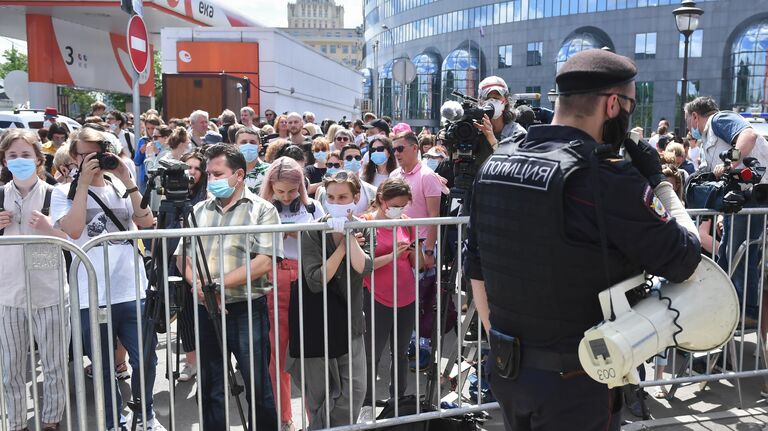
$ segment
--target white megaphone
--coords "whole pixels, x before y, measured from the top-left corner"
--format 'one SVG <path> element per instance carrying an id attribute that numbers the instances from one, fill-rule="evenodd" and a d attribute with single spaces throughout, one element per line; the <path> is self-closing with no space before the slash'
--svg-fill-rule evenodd
<path id="1" fill-rule="evenodd" d="M 646 360 L 672 346 L 690 352 L 704 352 L 720 347 L 730 339 L 738 323 L 739 317 L 739 304 L 736 292 L 727 274 L 712 259 L 702 256 L 702 260 L 693 275 L 685 282 L 664 284 L 660 290 L 652 290 L 651 295 L 630 307 L 625 293 L 646 283 L 643 274 L 629 279 L 599 293 L 599 298 L 605 321 L 585 331 L 578 350 L 581 365 L 591 378 L 612 388 L 629 384 L 638 384 L 640 379 L 636 368 Z M 612 309 L 616 319 L 610 321 Z"/>

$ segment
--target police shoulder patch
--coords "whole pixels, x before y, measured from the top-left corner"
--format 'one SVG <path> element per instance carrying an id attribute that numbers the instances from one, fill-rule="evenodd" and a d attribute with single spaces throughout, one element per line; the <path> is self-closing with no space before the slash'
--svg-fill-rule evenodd
<path id="1" fill-rule="evenodd" d="M 646 184 L 643 194 L 643 200 L 644 204 L 655 217 L 662 221 L 668 221 L 671 217 L 661 201 L 657 197 L 650 186 Z"/>
<path id="2" fill-rule="evenodd" d="M 495 183 L 545 191 L 549 189 L 551 180 L 559 166 L 559 162 L 522 155 L 514 155 L 494 154 L 484 164 L 479 175 L 479 183 Z"/>

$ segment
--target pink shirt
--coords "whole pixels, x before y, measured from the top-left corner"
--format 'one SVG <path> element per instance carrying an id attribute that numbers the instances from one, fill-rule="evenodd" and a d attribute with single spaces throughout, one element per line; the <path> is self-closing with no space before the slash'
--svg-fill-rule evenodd
<path id="1" fill-rule="evenodd" d="M 415 302 L 415 281 L 414 270 L 409 259 L 410 253 L 403 253 L 397 255 L 397 307 L 402 307 Z M 393 307 L 394 300 L 393 261 L 373 271 L 374 285 L 374 297 L 377 302 L 388 307 Z M 376 237 L 375 256 L 382 256 L 393 252 L 393 235 L 392 228 L 377 228 Z M 404 227 L 397 227 L 397 241 L 412 241 L 413 235 L 410 228 Z M 364 277 L 363 281 L 366 288 L 370 291 L 371 277 Z"/>
<path id="2" fill-rule="evenodd" d="M 409 172 L 403 172 L 402 167 L 399 167 L 390 174 L 390 177 L 402 177 L 409 185 L 411 189 L 412 199 L 411 203 L 405 208 L 405 214 L 411 218 L 424 218 L 429 217 L 427 203 L 427 198 L 441 196 L 443 186 L 439 178 L 436 173 L 420 162 L 418 162 L 414 168 Z M 420 232 L 420 237 L 425 238 L 427 229 L 421 227 Z"/>

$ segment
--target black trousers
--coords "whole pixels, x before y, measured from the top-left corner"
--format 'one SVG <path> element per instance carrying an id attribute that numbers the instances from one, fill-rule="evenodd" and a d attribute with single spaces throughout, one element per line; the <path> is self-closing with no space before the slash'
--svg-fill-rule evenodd
<path id="1" fill-rule="evenodd" d="M 522 367 L 516 380 L 508 380 L 497 375 L 491 366 L 490 384 L 493 393 L 499 402 L 504 415 L 505 427 L 507 431 L 554 431 L 569 430 L 592 431 L 616 431 L 620 430 L 622 406 L 619 389 L 609 389 L 606 385 L 598 383 L 583 373 L 563 378 L 558 372 L 545 371 Z"/>

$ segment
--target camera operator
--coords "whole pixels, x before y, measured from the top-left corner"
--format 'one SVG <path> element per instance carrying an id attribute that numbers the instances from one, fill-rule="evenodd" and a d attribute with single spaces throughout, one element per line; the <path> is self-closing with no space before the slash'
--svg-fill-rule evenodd
<path id="1" fill-rule="evenodd" d="M 57 186 L 51 197 L 51 221 L 70 237 L 74 244 L 81 247 L 90 240 L 105 233 L 151 227 L 154 222 L 151 210 L 140 208 L 142 198 L 127 166 L 115 155 L 108 152 L 109 143 L 102 132 L 87 127 L 80 130 L 70 142 L 70 155 L 80 167 L 74 182 Z M 112 363 L 108 346 L 108 337 L 118 337 L 128 352 L 132 369 L 131 388 L 134 399 L 141 399 L 146 406 L 147 415 L 146 424 L 153 429 L 163 429 L 155 419 L 152 407 L 152 396 L 157 360 L 155 349 L 157 341 L 153 330 L 144 374 L 145 384 L 143 393 L 140 380 L 139 345 L 144 342 L 138 335 L 146 332 L 140 327 L 141 316 L 136 313 L 136 301 L 140 302 L 142 315 L 144 306 L 144 290 L 137 299 L 133 274 L 139 274 L 139 281 L 142 288 L 147 284 L 144 265 L 135 266 L 133 246 L 128 241 L 109 245 L 109 272 L 105 273 L 103 264 L 106 245 L 89 249 L 88 256 L 95 263 L 98 286 L 99 307 L 107 307 L 105 284 L 109 277 L 113 334 L 107 335 L 107 323 L 100 325 L 103 382 L 107 428 L 124 426 L 127 420 L 121 413 L 117 419 L 113 417 L 110 375 Z M 86 353 L 92 360 L 87 275 L 82 266 L 78 269 L 79 297 L 83 340 Z M 112 174 L 126 189 L 121 191 L 104 173 Z M 119 389 L 115 394 L 118 413 L 122 410 L 122 398 Z"/>
<path id="2" fill-rule="evenodd" d="M 734 112 L 720 112 L 717 103 L 710 96 L 701 96 L 685 105 L 686 124 L 692 135 L 701 145 L 701 158 L 700 171 L 711 172 L 720 179 L 724 172 L 724 164 L 720 158 L 720 154 L 733 148 L 739 150 L 741 158 L 732 162 L 732 168 L 744 168 L 742 161 L 747 157 L 754 157 L 763 167 L 768 166 L 768 144 L 764 138 L 754 131 L 746 120 Z M 764 230 L 764 221 L 761 215 L 743 216 L 724 217 L 723 237 L 719 247 L 717 263 L 728 272 L 729 263 L 739 247 L 747 238 L 748 229 L 751 241 L 760 238 Z M 749 252 L 738 264 L 734 271 L 732 280 L 741 302 L 744 290 L 744 264 L 748 260 L 746 308 L 746 325 L 754 327 L 757 323 L 759 305 L 758 301 L 759 269 L 761 265 L 758 245 L 749 247 Z M 749 198 L 743 207 L 766 206 Z M 727 247 L 732 243 L 732 248 Z"/>
<path id="3" fill-rule="evenodd" d="M 479 160 L 485 160 L 496 147 L 498 143 L 512 136 L 517 132 L 525 133 L 525 129 L 516 122 L 512 102 L 509 98 L 509 91 L 507 85 L 503 79 L 497 76 L 490 76 L 481 81 L 479 85 L 479 100 L 481 104 L 487 102 L 492 104 L 496 111 L 491 119 L 485 114 L 483 124 L 478 124 L 477 127 L 484 135 L 491 148 L 481 148 L 477 155 Z"/>
<path id="4" fill-rule="evenodd" d="M 482 165 L 474 184 L 468 238 L 466 272 L 471 281 L 477 310 L 490 339 L 490 385 L 502 408 L 507 429 L 549 430 L 572 429 L 576 423 L 581 431 L 620 429 L 621 393 L 591 379 L 583 370 L 577 351 L 583 332 L 604 319 L 597 293 L 644 270 L 678 283 L 691 276 L 701 259 L 698 231 L 663 175 L 658 153 L 646 143 L 625 140 L 631 114 L 634 110 L 636 66 L 629 59 L 604 50 L 590 49 L 573 55 L 563 65 L 555 78 L 560 92 L 552 124 L 533 127 L 519 146 L 503 145 Z M 633 159 L 631 163 L 617 157 L 614 150 L 622 141 Z"/>

